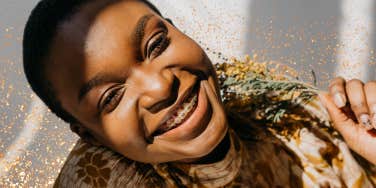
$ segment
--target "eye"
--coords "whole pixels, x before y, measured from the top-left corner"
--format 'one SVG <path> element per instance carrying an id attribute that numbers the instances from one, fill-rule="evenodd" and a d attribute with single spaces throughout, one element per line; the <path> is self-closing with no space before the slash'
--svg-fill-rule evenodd
<path id="1" fill-rule="evenodd" d="M 170 40 L 167 35 L 167 33 L 168 32 L 164 31 L 158 34 L 153 38 L 155 38 L 148 47 L 147 52 L 147 56 L 150 60 L 150 58 L 154 58 L 160 55 L 168 46 L 170 42 Z"/>
<path id="2" fill-rule="evenodd" d="M 103 112 L 109 113 L 113 111 L 118 105 L 122 97 L 125 90 L 125 86 L 123 85 L 118 85 L 116 86 L 111 88 L 105 93 L 105 97 L 103 99 L 100 104 L 100 110 L 101 114 Z M 109 94 L 106 94 L 107 93 Z"/>

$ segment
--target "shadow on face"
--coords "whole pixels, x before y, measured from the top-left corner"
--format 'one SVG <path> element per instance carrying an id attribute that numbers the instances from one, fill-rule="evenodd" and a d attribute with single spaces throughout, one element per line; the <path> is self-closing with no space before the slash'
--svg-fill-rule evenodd
<path id="1" fill-rule="evenodd" d="M 190 161 L 205 156 L 216 147 L 225 135 L 227 128 L 225 114 L 220 100 L 215 72 L 213 66 L 205 53 L 199 45 L 149 8 L 146 4 L 139 1 L 127 1 L 96 1 L 86 4 L 68 20 L 60 25 L 50 52 L 46 69 L 47 79 L 51 82 L 64 109 L 70 113 L 80 122 L 78 126 L 91 135 L 100 143 L 116 151 L 129 158 L 137 161 L 154 163 L 172 161 Z"/>

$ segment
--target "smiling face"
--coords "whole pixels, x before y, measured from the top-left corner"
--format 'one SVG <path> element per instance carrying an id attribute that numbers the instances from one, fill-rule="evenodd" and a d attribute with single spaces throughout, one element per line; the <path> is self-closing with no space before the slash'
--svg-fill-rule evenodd
<path id="1" fill-rule="evenodd" d="M 155 163 L 171 161 L 191 161 L 209 154 L 220 142 L 226 134 L 227 126 L 225 113 L 220 100 L 215 72 L 210 61 L 205 53 L 199 45 L 168 22 L 159 16 L 143 3 L 138 1 L 125 0 L 107 4 L 103 1 L 97 1 L 86 4 L 72 17 L 61 25 L 51 48 L 50 54 L 47 59 L 46 76 L 51 83 L 63 108 L 77 119 L 82 127 L 89 131 L 99 142 L 108 147 L 133 160 L 144 162 Z"/>

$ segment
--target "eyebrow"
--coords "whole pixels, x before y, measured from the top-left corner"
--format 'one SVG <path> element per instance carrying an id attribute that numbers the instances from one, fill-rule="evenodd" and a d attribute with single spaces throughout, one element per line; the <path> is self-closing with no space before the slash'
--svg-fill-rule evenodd
<path id="1" fill-rule="evenodd" d="M 94 88 L 109 82 L 120 82 L 124 81 L 124 78 L 115 77 L 111 75 L 107 74 L 99 73 L 91 79 L 82 86 L 79 91 L 78 96 L 78 98 L 79 104 L 85 96 Z M 152 14 L 147 14 L 143 16 L 137 21 L 137 22 L 136 26 L 132 34 L 132 39 L 133 43 L 137 48 L 137 54 L 141 54 L 141 47 L 140 47 L 145 34 L 145 28 L 148 22 L 154 15 Z"/>
<path id="2" fill-rule="evenodd" d="M 113 82 L 120 83 L 124 82 L 124 78 L 123 78 L 108 74 L 99 73 L 86 83 L 81 88 L 79 92 L 78 99 L 80 103 L 85 96 L 86 96 L 89 91 L 96 87 L 104 84 L 107 83 Z"/>
<path id="3" fill-rule="evenodd" d="M 141 47 L 142 39 L 144 38 L 145 32 L 145 28 L 148 22 L 154 15 L 152 14 L 148 14 L 143 16 L 137 21 L 136 27 L 134 31 L 133 32 L 133 45 L 137 47 L 137 53 L 136 51 L 137 56 L 136 56 L 138 61 L 141 61 L 142 59 L 142 54 Z"/>

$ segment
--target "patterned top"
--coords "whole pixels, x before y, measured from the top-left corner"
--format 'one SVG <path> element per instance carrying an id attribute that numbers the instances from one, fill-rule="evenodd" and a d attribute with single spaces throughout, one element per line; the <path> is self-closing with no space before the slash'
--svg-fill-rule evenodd
<path id="1" fill-rule="evenodd" d="M 79 141 L 70 154 L 54 186 L 59 187 L 353 187 L 375 187 L 376 181 L 376 167 L 351 151 L 338 133 L 332 129 L 328 114 L 317 98 L 317 89 L 309 85 L 292 78 L 296 76 L 291 69 L 270 63 L 259 64 L 248 58 L 244 61 L 233 60 L 233 62 L 217 65 L 217 71 L 221 88 L 221 95 L 228 115 L 230 144 L 230 149 L 222 160 L 209 164 L 190 164 L 176 163 L 146 164 L 130 160 L 104 147 L 98 147 Z"/>

